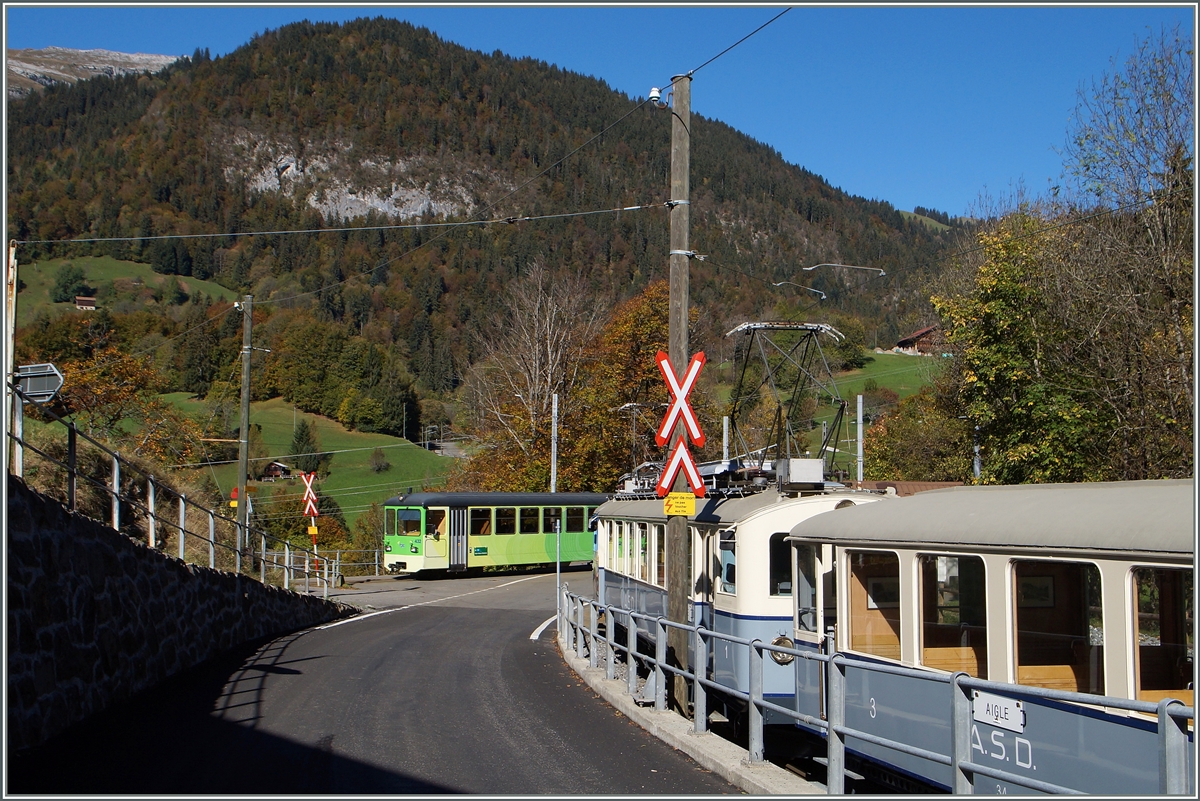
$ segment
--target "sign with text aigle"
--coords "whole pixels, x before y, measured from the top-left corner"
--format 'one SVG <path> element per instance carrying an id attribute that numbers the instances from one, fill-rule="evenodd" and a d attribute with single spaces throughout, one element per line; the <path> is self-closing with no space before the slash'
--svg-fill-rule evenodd
<path id="1" fill-rule="evenodd" d="M 687 447 L 688 439 L 700 448 L 706 440 L 688 398 L 706 361 L 704 353 L 700 352 L 693 356 L 681 380 L 675 373 L 667 354 L 659 350 L 655 358 L 667 384 L 671 399 L 668 410 L 656 434 L 656 443 L 660 446 L 666 445 L 676 424 L 682 421 L 684 433 L 669 456 L 664 470 L 656 487 L 656 492 L 661 498 L 668 495 L 678 473 L 682 470 L 695 497 L 703 497 L 705 493 L 704 483 Z M 668 503 L 665 507 L 666 514 L 672 514 L 672 509 L 678 509 L 679 505 Z"/>

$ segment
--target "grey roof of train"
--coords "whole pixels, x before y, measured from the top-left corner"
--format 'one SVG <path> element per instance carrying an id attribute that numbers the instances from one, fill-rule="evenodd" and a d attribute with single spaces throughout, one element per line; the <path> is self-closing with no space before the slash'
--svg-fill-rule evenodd
<path id="1" fill-rule="evenodd" d="M 912 496 L 841 509 L 814 516 L 794 526 L 789 537 L 830 542 L 963 544 L 979 547 L 1027 547 L 1068 550 L 1083 549 L 1113 552 L 1138 552 L 1168 554 L 1193 554 L 1195 546 L 1194 481 L 1188 479 L 1160 481 L 961 487 L 922 492 Z"/>
<path id="2" fill-rule="evenodd" d="M 690 519 L 694 522 L 708 524 L 726 524 L 736 522 L 755 512 L 785 500 L 794 500 L 795 496 L 782 495 L 773 488 L 747 496 L 735 497 L 708 496 L 696 499 L 696 515 Z M 641 500 L 611 500 L 599 507 L 596 513 L 602 516 L 614 516 L 641 519 L 665 519 L 663 498 Z M 863 497 L 866 493 L 838 493 L 847 497 Z M 805 498 L 830 498 L 829 494 L 805 496 Z"/>
<path id="3" fill-rule="evenodd" d="M 607 495 L 596 493 L 515 493 L 498 492 L 494 493 L 478 492 L 419 492 L 406 495 L 392 497 L 385 501 L 385 505 L 421 505 L 432 502 L 436 505 L 443 504 L 452 497 L 456 506 L 563 505 L 597 505 L 607 499 Z"/>

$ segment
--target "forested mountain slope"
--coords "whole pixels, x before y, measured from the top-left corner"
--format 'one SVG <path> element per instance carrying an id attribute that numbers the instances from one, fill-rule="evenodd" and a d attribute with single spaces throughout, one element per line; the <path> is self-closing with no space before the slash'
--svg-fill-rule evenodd
<path id="1" fill-rule="evenodd" d="M 227 56 L 214 59 L 199 51 L 156 74 L 95 78 L 9 102 L 8 224 L 22 263 L 58 256 L 105 255 L 151 263 L 157 271 L 205 278 L 253 296 L 270 356 L 267 382 L 256 394 L 280 393 L 310 410 L 336 414 L 350 388 L 381 403 L 413 374 L 427 393 L 451 391 L 476 357 L 510 281 L 539 259 L 553 272 L 581 276 L 602 307 L 627 298 L 667 271 L 668 227 L 665 208 L 480 226 L 385 228 L 379 226 L 567 214 L 667 201 L 671 116 L 584 77 L 532 60 L 469 51 L 404 22 L 377 18 L 340 25 L 300 23 L 262 34 Z M 830 293 L 825 306 L 865 320 L 883 344 L 930 318 L 922 282 L 956 235 L 904 217 L 887 203 L 850 196 L 723 123 L 692 115 L 692 248 L 708 258 L 692 261 L 692 303 L 701 309 L 699 337 L 711 339 L 746 319 L 776 316 L 780 302 L 805 292 L 770 283 L 789 279 Z M 170 387 L 205 393 L 236 358 L 236 326 L 211 331 L 202 354 L 193 334 L 171 342 L 157 360 Z M 131 349 L 148 336 L 170 337 L 222 309 L 193 298 L 150 310 L 163 318 L 159 330 L 111 319 L 119 346 Z M 883 280 L 852 271 L 799 272 L 822 261 L 886 268 Z M 43 318 L 25 338 L 46 359 L 55 323 Z M 373 427 L 396 432 L 406 412 L 394 403 Z M 627 114 L 625 121 L 559 164 L 563 157 Z M 323 369 L 299 378 L 297 365 L 316 361 Z M 348 225 L 371 230 L 316 232 Z"/>

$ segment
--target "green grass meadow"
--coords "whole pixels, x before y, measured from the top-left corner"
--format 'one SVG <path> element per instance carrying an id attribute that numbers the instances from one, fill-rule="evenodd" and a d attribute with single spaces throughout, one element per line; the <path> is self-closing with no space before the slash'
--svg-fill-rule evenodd
<path id="1" fill-rule="evenodd" d="M 17 296 L 17 326 L 28 325 L 39 311 L 45 310 L 52 315 L 75 311 L 73 303 L 53 303 L 50 298 L 57 272 L 62 265 L 69 263 L 81 268 L 85 274 L 85 280 L 93 289 L 100 290 L 105 284 L 126 279 L 132 284 L 132 279 L 141 279 L 143 289 L 154 289 L 163 285 L 170 277 L 153 272 L 150 265 L 104 257 L 77 257 L 66 259 L 52 259 L 18 265 L 18 277 L 26 286 Z M 236 293 L 213 282 L 184 276 L 176 276 L 182 289 L 190 295 L 204 293 L 216 300 L 235 300 Z M 155 305 L 153 298 L 138 297 L 139 305 Z M 102 307 L 106 304 L 102 301 L 98 304 Z"/>
<path id="2" fill-rule="evenodd" d="M 438 455 L 404 439 L 387 435 L 350 431 L 334 420 L 294 410 L 292 406 L 279 398 L 251 404 L 250 422 L 261 426 L 268 453 L 286 463 L 296 423 L 304 419 L 315 427 L 322 451 L 333 453 L 328 478 L 319 485 L 321 492 L 334 498 L 343 510 L 348 526 L 374 502 L 429 485 L 440 485 L 453 462 L 451 458 Z M 259 482 L 254 512 L 269 515 L 270 497 L 279 489 L 298 496 L 304 492 L 303 482 L 298 478 Z M 162 396 L 199 421 L 203 423 L 208 414 L 205 404 L 185 393 L 174 393 Z M 237 464 L 225 464 L 201 469 L 214 479 L 225 498 L 236 483 Z M 375 447 L 381 448 L 391 466 L 387 471 L 373 472 L 368 462 Z"/>

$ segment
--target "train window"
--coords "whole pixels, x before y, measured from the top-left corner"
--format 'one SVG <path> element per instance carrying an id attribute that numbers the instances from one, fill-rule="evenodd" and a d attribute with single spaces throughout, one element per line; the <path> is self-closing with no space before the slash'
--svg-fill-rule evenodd
<path id="1" fill-rule="evenodd" d="M 797 626 L 801 631 L 817 632 L 817 577 L 816 562 L 817 546 L 800 542 L 795 549 L 797 561 L 796 582 Z"/>
<path id="2" fill-rule="evenodd" d="M 642 581 L 649 581 L 649 573 L 648 528 L 646 523 L 638 523 L 637 531 L 639 575 Z"/>
<path id="3" fill-rule="evenodd" d="M 397 533 L 397 510 L 394 508 L 385 508 L 385 525 L 384 530 L 385 536 L 395 536 Z"/>
<path id="4" fill-rule="evenodd" d="M 722 593 L 736 594 L 736 532 L 732 529 L 719 531 L 719 567 L 720 565 L 718 588 Z"/>
<path id="5" fill-rule="evenodd" d="M 900 621 L 899 560 L 895 554 L 876 552 L 850 552 L 849 556 L 850 574 L 850 646 L 853 650 L 893 659 L 900 659 Z"/>
<path id="6" fill-rule="evenodd" d="M 495 509 L 495 517 L 496 533 L 499 535 L 514 534 L 516 531 L 516 509 L 511 507 L 500 507 Z"/>
<path id="7" fill-rule="evenodd" d="M 1166 569 L 1138 568 L 1133 571 L 1136 609 L 1137 699 L 1156 702 L 1168 697 L 1184 701 L 1188 706 L 1194 703 L 1193 673 L 1194 641 L 1193 571 L 1186 569 Z"/>
<path id="8" fill-rule="evenodd" d="M 580 533 L 586 531 L 586 518 L 584 507 L 568 507 L 566 511 L 566 527 L 565 531 L 573 533 Z"/>
<path id="9" fill-rule="evenodd" d="M 492 531 L 492 510 L 489 508 L 472 508 L 469 513 L 470 521 L 470 536 L 483 536 L 490 535 Z"/>
<path id="10" fill-rule="evenodd" d="M 784 541 L 789 532 L 779 532 L 772 535 L 769 542 L 769 595 L 774 596 L 792 596 L 792 579 L 790 557 L 790 546 Z"/>
<path id="11" fill-rule="evenodd" d="M 922 555 L 920 560 L 921 646 L 921 662 L 926 666 L 951 672 L 962 671 L 978 678 L 987 678 L 985 585 L 984 565 L 981 558 L 974 556 L 946 556 Z"/>
<path id="12" fill-rule="evenodd" d="M 1017 683 L 1078 692 L 1103 693 L 1103 629 L 1099 571 L 1095 565 L 1087 563 L 1032 561 L 1014 561 Z"/>
<path id="13" fill-rule="evenodd" d="M 421 534 L 421 510 L 417 509 L 396 509 L 397 519 L 397 534 L 407 536 Z"/>
<path id="14" fill-rule="evenodd" d="M 558 507 L 548 507 L 543 510 L 544 520 L 544 532 L 552 534 L 557 531 L 561 533 L 564 530 L 561 528 L 562 514 L 562 509 Z"/>
<path id="15" fill-rule="evenodd" d="M 444 525 L 446 517 L 446 509 L 429 509 L 426 514 L 426 520 L 425 535 L 437 539 L 444 533 Z"/>
<path id="16" fill-rule="evenodd" d="M 653 526 L 655 542 L 655 561 L 656 579 L 655 583 L 660 587 L 666 587 L 666 539 L 664 527 L 660 525 Z"/>
<path id="17" fill-rule="evenodd" d="M 522 534 L 535 534 L 539 533 L 540 527 L 540 508 L 522 508 L 518 510 L 519 514 L 519 532 Z"/>

